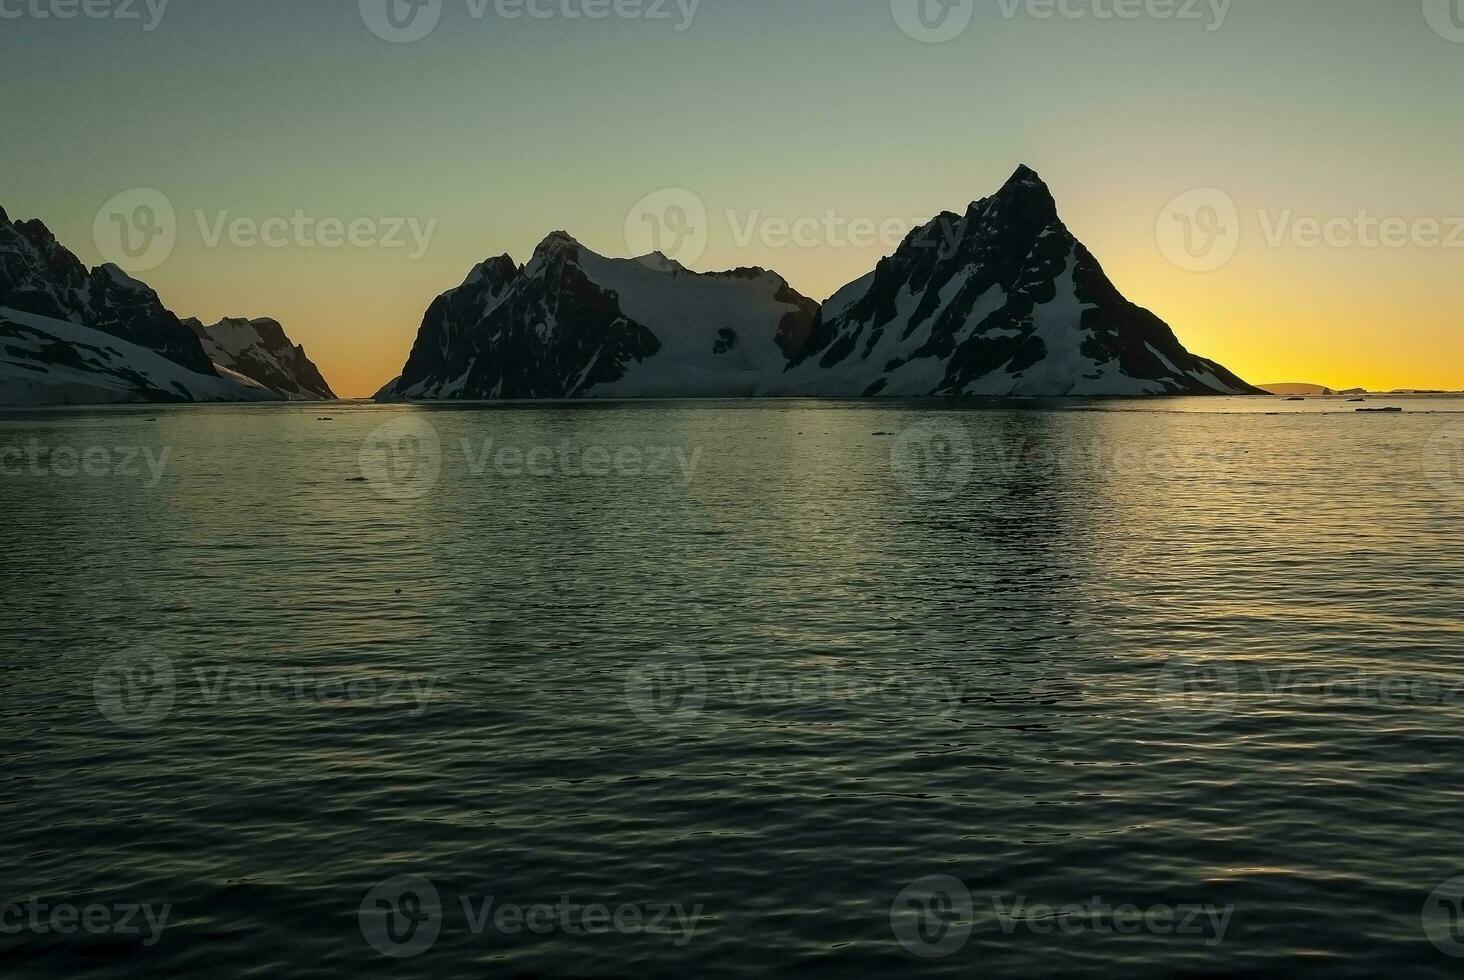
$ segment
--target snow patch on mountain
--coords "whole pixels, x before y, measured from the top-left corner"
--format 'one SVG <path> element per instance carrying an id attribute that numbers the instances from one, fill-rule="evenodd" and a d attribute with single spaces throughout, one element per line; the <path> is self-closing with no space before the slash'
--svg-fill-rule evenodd
<path id="1" fill-rule="evenodd" d="M 655 355 L 629 365 L 619 381 L 598 385 L 587 393 L 594 397 L 696 397 L 709 392 L 729 396 L 753 396 L 768 376 L 775 376 L 786 366 L 787 356 L 778 341 L 778 328 L 784 317 L 796 312 L 796 305 L 780 298 L 788 287 L 780 276 L 757 268 L 723 273 L 697 274 L 654 255 L 633 259 L 609 259 L 583 249 L 580 263 L 591 280 L 616 294 L 626 316 L 648 327 L 662 344 Z"/>
<path id="2" fill-rule="evenodd" d="M 280 397 L 252 380 L 228 371 L 227 376 L 194 372 L 154 351 L 82 325 L 0 307 L 0 404 L 63 405 L 207 401 L 276 401 Z"/>
<path id="3" fill-rule="evenodd" d="M 793 291 L 781 277 L 761 269 L 738 269 L 723 273 L 696 274 L 658 253 L 635 259 L 612 259 L 595 253 L 564 232 L 554 232 L 539 245 L 529 263 L 520 270 L 507 255 L 476 266 L 461 285 L 442 294 L 429 308 L 401 379 L 385 391 L 384 400 L 536 398 L 695 397 L 707 394 L 752 395 L 765 378 L 782 370 L 792 350 L 806 340 L 818 305 Z"/>

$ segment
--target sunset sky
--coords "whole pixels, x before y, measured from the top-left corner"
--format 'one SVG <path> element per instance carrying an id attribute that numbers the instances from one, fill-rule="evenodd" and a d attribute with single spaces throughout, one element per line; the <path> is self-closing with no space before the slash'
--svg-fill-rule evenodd
<path id="1" fill-rule="evenodd" d="M 540 16 L 509 18 L 465 0 L 445 0 L 435 30 L 407 44 L 373 34 L 357 0 L 172 0 L 157 18 L 138 0 L 140 20 L 43 17 L 53 0 L 0 0 L 0 71 L 5 93 L 0 202 L 14 217 L 39 217 L 89 265 L 103 261 L 92 231 L 100 207 L 133 187 L 160 190 L 177 212 L 177 246 L 162 264 L 139 273 L 180 316 L 271 316 L 281 321 L 343 396 L 367 396 L 399 372 L 427 304 L 483 258 L 506 252 L 523 262 L 546 233 L 563 227 L 596 252 L 627 255 L 626 220 L 641 199 L 663 188 L 688 188 L 708 209 L 708 244 L 695 269 L 764 265 L 820 301 L 893 249 L 822 233 L 806 244 L 738 240 L 748 222 L 837 218 L 906 226 L 994 191 L 1020 162 L 1035 167 L 1052 188 L 1064 219 L 1130 299 L 1161 314 L 1189 347 L 1255 382 L 1304 381 L 1344 386 L 1464 388 L 1464 32 L 1435 0 L 1201 0 L 1186 17 L 1105 18 L 1113 0 L 1067 0 L 1071 16 L 1038 17 L 1047 4 L 976 0 L 970 27 L 940 44 L 903 30 L 889 0 L 704 0 L 666 3 L 665 18 L 645 16 L 659 0 L 633 5 L 640 17 L 583 18 L 587 0 L 535 0 Z M 404 219 L 433 230 L 424 250 L 364 245 L 272 247 L 207 240 L 218 220 L 288 218 L 299 212 L 313 219 Z M 1173 260 L 1174 199 L 1197 189 L 1238 209 L 1238 247 L 1229 262 L 1202 273 Z M 1328 224 L 1327 241 L 1309 241 L 1307 219 Z M 1402 239 L 1389 248 L 1375 231 L 1385 221 Z M 1182 9 L 1189 0 L 1151 0 L 1151 9 Z"/>

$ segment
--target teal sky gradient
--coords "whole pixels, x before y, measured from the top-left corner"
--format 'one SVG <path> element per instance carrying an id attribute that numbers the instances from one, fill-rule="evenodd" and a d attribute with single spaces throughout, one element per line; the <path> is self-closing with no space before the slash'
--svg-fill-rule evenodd
<path id="1" fill-rule="evenodd" d="M 1206 275 L 1175 268 L 1155 245 L 1155 221 L 1171 198 L 1192 188 L 1221 187 L 1248 214 L 1258 209 L 1330 217 L 1364 210 L 1409 218 L 1464 216 L 1464 47 L 1432 30 L 1417 0 L 1235 0 L 1217 31 L 1203 21 L 1004 18 L 999 0 L 978 0 L 972 28 L 945 44 L 920 44 L 897 28 L 888 0 L 702 0 L 689 29 L 678 34 L 673 21 L 470 18 L 466 0 L 448 0 L 438 30 L 415 44 L 388 44 L 365 28 L 356 0 L 172 0 L 154 32 L 135 21 L 0 19 L 5 138 L 0 141 L 0 202 L 16 217 L 41 217 L 87 262 L 101 261 L 90 236 L 95 213 L 110 196 L 134 186 L 161 189 L 184 216 L 176 254 L 144 277 L 180 315 L 275 315 L 345 394 L 368 394 L 400 368 L 426 304 L 485 256 L 508 252 L 522 262 L 548 231 L 563 227 L 597 251 L 623 255 L 626 212 L 645 194 L 669 186 L 692 188 L 712 211 L 712 242 L 697 267 L 772 266 L 817 300 L 868 270 L 887 248 L 737 246 L 721 214 L 923 219 L 993 191 L 1019 162 L 1035 166 L 1052 187 L 1067 224 L 1095 251 L 1122 290 L 1168 319 L 1193 350 L 1222 359 L 1251 380 L 1464 387 L 1464 249 L 1271 248 L 1255 225 L 1234 261 Z M 438 223 L 427 253 L 415 262 L 401 251 L 205 248 L 192 222 L 194 209 L 260 219 L 301 209 L 317 217 L 410 217 Z M 0 0 L 11 11 L 36 0 Z"/>

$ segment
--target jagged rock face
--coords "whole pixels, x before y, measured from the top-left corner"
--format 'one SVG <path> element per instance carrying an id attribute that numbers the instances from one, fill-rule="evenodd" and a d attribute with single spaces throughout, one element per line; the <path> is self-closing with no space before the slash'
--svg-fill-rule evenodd
<path id="1" fill-rule="evenodd" d="M 533 399 L 574 397 L 600 383 L 620 379 L 628 362 L 646 358 L 660 349 L 654 334 L 624 314 L 614 294 L 590 281 L 579 264 L 580 247 L 567 237 L 551 237 L 536 252 L 532 263 L 520 271 L 507 255 L 476 266 L 462 286 L 437 298 L 428 310 L 415 347 L 398 384 L 398 393 L 408 398 Z"/>
<path id="2" fill-rule="evenodd" d="M 201 340 L 208 356 L 217 365 L 248 377 L 290 401 L 332 400 L 336 397 L 314 363 L 310 361 L 303 348 L 292 343 L 279 322 L 269 318 L 244 319 L 229 317 L 207 327 L 194 317 L 181 322 Z"/>
<path id="3" fill-rule="evenodd" d="M 908 396 L 947 395 L 1026 396 L 1249 393 L 1255 390 L 1216 363 L 1191 355 L 1158 317 L 1124 299 L 1096 260 L 1062 223 L 1050 192 L 1034 172 L 1024 167 L 995 195 L 972 204 L 963 216 L 947 212 L 911 234 L 894 255 L 880 262 L 874 272 L 840 291 L 824 307 L 809 341 L 779 388 L 801 394 Z"/>
<path id="4" fill-rule="evenodd" d="M 13 222 L 0 210 L 0 306 L 56 320 L 80 324 L 156 352 L 191 371 L 212 376 L 215 372 L 199 341 L 160 300 L 155 291 L 110 264 L 89 270 L 38 220 Z"/>
<path id="5" fill-rule="evenodd" d="M 657 254 L 639 259 L 606 259 L 559 231 L 545 240 L 522 270 L 507 255 L 476 266 L 463 285 L 439 297 L 429 309 L 402 377 L 386 396 L 413 399 L 500 399 L 602 397 L 669 397 L 708 394 L 749 394 L 788 363 L 786 350 L 800 349 L 811 329 L 818 305 L 794 292 L 781 277 L 756 268 L 700 276 Z"/>
<path id="6" fill-rule="evenodd" d="M 478 398 L 825 396 L 829 397 L 1028 396 L 1255 393 L 1255 389 L 1214 362 L 1190 354 L 1160 318 L 1123 298 L 1092 255 L 1061 223 L 1051 194 L 1035 173 L 1023 166 L 994 196 L 973 203 L 963 215 L 946 213 L 909 235 L 895 254 L 819 307 L 773 273 L 753 268 L 700 276 L 657 254 L 633 260 L 603 258 L 558 232 L 548 238 L 522 271 L 506 256 L 478 266 L 463 285 L 432 304 L 401 380 L 384 390 L 382 397 L 417 399 Z"/>
<path id="7" fill-rule="evenodd" d="M 452 397 L 443 393 L 454 379 L 462 379 L 465 386 L 469 373 L 482 355 L 479 326 L 497 306 L 499 299 L 518 273 L 518 267 L 510 258 L 504 256 L 483 263 L 473 269 L 460 287 L 442 294 L 432 303 L 424 316 L 415 344 L 401 376 L 376 395 L 379 399 L 409 391 L 422 398 L 435 393 L 440 397 Z"/>
<path id="8" fill-rule="evenodd" d="M 807 347 L 812 337 L 821 306 L 815 301 L 798 293 L 786 284 L 775 296 L 776 301 L 794 308 L 784 316 L 780 324 L 776 339 L 779 346 L 790 360 L 799 357 Z"/>

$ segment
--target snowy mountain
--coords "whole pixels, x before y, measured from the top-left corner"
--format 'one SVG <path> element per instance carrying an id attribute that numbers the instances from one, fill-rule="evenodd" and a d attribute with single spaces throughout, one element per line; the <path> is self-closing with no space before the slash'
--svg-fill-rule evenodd
<path id="1" fill-rule="evenodd" d="M 194 317 L 181 322 L 200 339 L 208 357 L 218 367 L 232 371 L 254 380 L 290 401 L 332 400 L 336 397 L 314 363 L 309 360 L 303 348 L 292 343 L 279 322 L 268 318 L 245 319 L 229 317 L 207 327 Z"/>
<path id="2" fill-rule="evenodd" d="M 65 404 L 161 401 L 278 400 L 282 397 L 332 397 L 319 373 L 273 322 L 224 321 L 215 334 L 192 321 L 186 324 L 164 306 L 155 291 L 111 264 L 88 270 L 39 220 L 14 221 L 0 208 L 0 362 L 0 404 Z"/>
<path id="3" fill-rule="evenodd" d="M 870 273 L 839 291 L 821 309 L 773 272 L 752 268 L 712 274 L 696 274 L 657 253 L 636 259 L 606 259 L 559 231 L 548 237 L 523 269 L 507 256 L 489 260 L 431 304 L 402 377 L 378 394 L 382 400 L 661 397 L 816 396 L 834 397 L 1025 396 L 1252 393 L 1256 390 L 1216 363 L 1189 354 L 1164 322 L 1121 296 L 1091 254 L 1061 223 L 1050 192 L 1033 171 L 1022 167 L 996 195 L 971 204 L 964 215 L 944 213 L 914 232 Z"/>
<path id="4" fill-rule="evenodd" d="M 1061 222 L 1051 193 L 1035 172 L 1021 166 L 997 194 L 971 204 L 963 216 L 946 212 L 909 235 L 898 250 L 868 275 L 842 289 L 824 305 L 812 336 L 789 373 L 768 390 L 805 395 L 926 396 L 930 395 L 1027 396 L 1254 393 L 1254 389 L 1217 363 L 1189 354 L 1163 320 L 1123 298 L 1092 255 Z"/>
<path id="5" fill-rule="evenodd" d="M 381 397 L 417 400 L 699 396 L 705 394 L 750 395 L 789 363 L 783 345 L 810 328 L 818 305 L 792 290 L 781 277 L 757 268 L 711 274 L 694 273 L 658 253 L 638 259 L 611 259 L 594 253 L 561 231 L 540 243 L 531 261 L 521 269 L 506 255 L 476 266 L 462 285 L 440 296 L 427 310 L 415 347 L 398 381 Z"/>
<path id="6" fill-rule="evenodd" d="M 227 371 L 198 373 L 154 351 L 79 324 L 0 307 L 0 405 L 65 405 L 164 402 L 222 401 L 277 401 L 279 396 L 248 378 Z"/>
<path id="7" fill-rule="evenodd" d="M 85 326 L 158 353 L 193 372 L 213 375 L 213 369 L 198 339 L 163 305 L 154 290 L 110 264 L 89 270 L 38 220 L 12 222 L 0 207 L 0 307 Z"/>

